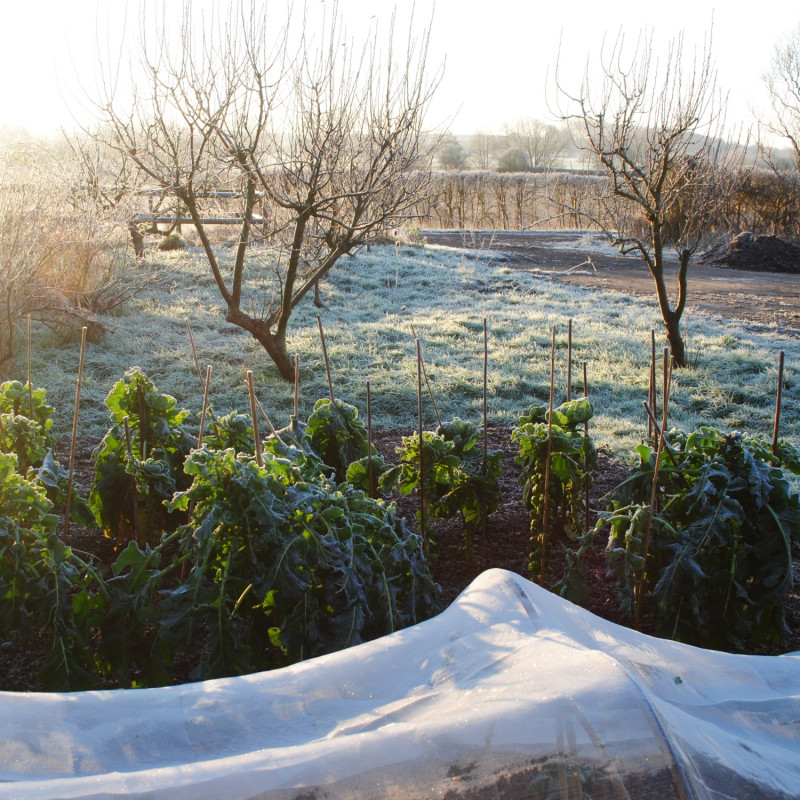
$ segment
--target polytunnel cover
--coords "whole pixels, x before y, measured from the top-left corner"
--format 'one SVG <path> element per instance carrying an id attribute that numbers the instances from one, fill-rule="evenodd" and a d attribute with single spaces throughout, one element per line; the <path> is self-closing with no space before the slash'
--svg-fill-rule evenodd
<path id="1" fill-rule="evenodd" d="M 122 798 L 311 800 L 333 798 L 634 798 L 800 798 L 800 654 L 775 657 L 729 655 L 655 639 L 609 623 L 508 572 L 493 569 L 480 576 L 443 614 L 422 624 L 354 648 L 273 672 L 159 689 L 55 694 L 0 693 L 0 798 Z"/>

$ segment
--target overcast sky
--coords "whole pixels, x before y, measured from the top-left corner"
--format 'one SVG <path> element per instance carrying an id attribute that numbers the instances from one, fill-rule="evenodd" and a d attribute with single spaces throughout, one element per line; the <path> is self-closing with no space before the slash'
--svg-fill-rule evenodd
<path id="1" fill-rule="evenodd" d="M 500 131 L 504 123 L 523 116 L 548 118 L 547 97 L 561 41 L 561 64 L 578 78 L 590 54 L 598 52 L 604 33 L 614 37 L 621 27 L 633 38 L 644 26 L 654 29 L 657 49 L 682 29 L 688 46 L 701 45 L 713 22 L 713 56 L 718 69 L 719 86 L 729 93 L 728 120 L 753 124 L 752 110 L 763 114 L 769 107 L 761 75 L 768 69 L 775 45 L 800 23 L 800 8 L 783 0 L 762 0 L 749 6 L 746 16 L 722 0 L 671 0 L 667 3 L 630 0 L 598 2 L 594 0 L 415 0 L 415 24 L 420 31 L 433 18 L 429 66 L 445 63 L 445 71 L 428 124 L 447 127 L 466 135 L 480 129 Z M 73 126 L 68 105 L 79 118 L 84 116 L 76 99 L 81 96 L 80 84 L 92 90 L 98 45 L 102 48 L 120 32 L 126 7 L 131 37 L 137 33 L 141 0 L 0 0 L 2 38 L 0 48 L 0 127 L 26 129 L 38 135 Z M 350 33 L 357 41 L 373 26 L 385 27 L 394 5 L 388 0 L 339 0 L 339 9 Z M 405 30 L 412 0 L 399 0 L 397 28 Z M 306 0 L 311 21 L 335 0 Z M 282 14 L 287 0 L 269 4 Z M 195 6 L 207 5 L 214 0 L 192 0 Z M 166 0 L 177 8 L 184 0 Z"/>

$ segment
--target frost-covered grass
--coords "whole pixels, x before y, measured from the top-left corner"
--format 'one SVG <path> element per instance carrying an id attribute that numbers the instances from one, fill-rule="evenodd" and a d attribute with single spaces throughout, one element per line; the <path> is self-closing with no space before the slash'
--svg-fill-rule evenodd
<path id="1" fill-rule="evenodd" d="M 321 288 L 327 310 L 317 311 L 309 297 L 294 313 L 288 346 L 301 360 L 301 416 L 307 415 L 316 400 L 328 394 L 316 317 L 321 312 L 336 395 L 364 410 L 366 381 L 370 380 L 375 427 L 416 425 L 416 358 L 412 324 L 420 338 L 430 381 L 442 415 L 480 420 L 482 403 L 483 319 L 487 320 L 489 335 L 489 421 L 512 423 L 532 401 L 548 399 L 551 328 L 557 326 L 557 402 L 565 398 L 568 318 L 573 320 L 573 395 L 581 393 L 581 361 L 587 361 L 589 392 L 597 410 L 592 429 L 597 443 L 629 461 L 646 428 L 642 403 L 647 396 L 651 328 L 656 330 L 659 353 L 664 341 L 656 303 L 623 295 L 564 286 L 521 271 L 491 264 L 489 258 L 432 247 L 390 246 L 344 258 Z M 259 398 L 277 428 L 286 424 L 293 405 L 293 387 L 282 380 L 264 351 L 249 335 L 225 322 L 221 303 L 201 252 L 153 253 L 141 269 L 158 270 L 166 281 L 129 303 L 122 313 L 107 320 L 115 332 L 87 346 L 79 430 L 84 435 L 101 436 L 109 418 L 102 400 L 127 368 L 137 365 L 165 392 L 174 395 L 182 406 L 199 413 L 202 395 L 184 320 L 189 318 L 201 366 L 213 365 L 211 401 L 217 413 L 249 408 L 245 384 L 246 369 L 253 369 Z M 787 351 L 782 434 L 800 444 L 800 389 L 795 368 L 800 361 L 800 343 L 771 332 L 752 332 L 739 325 L 688 313 L 684 321 L 693 365 L 674 374 L 670 424 L 685 428 L 708 424 L 771 436 L 779 349 Z M 43 329 L 36 332 L 33 350 L 34 385 L 44 386 L 57 412 L 58 433 L 70 431 L 78 357 L 78 343 L 58 344 Z M 247 280 L 269 282 L 269 270 L 254 261 Z M 425 398 L 425 426 L 435 424 L 432 404 Z M 252 298 L 252 308 L 262 307 L 257 292 Z"/>

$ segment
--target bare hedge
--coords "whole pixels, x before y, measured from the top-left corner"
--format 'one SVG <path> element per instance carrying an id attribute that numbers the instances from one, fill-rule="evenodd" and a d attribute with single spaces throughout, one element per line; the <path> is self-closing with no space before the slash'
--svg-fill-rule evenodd
<path id="1" fill-rule="evenodd" d="M 485 171 L 438 171 L 434 173 L 430 196 L 418 204 L 416 211 L 420 227 L 447 229 L 517 230 L 522 229 L 593 229 L 592 218 L 597 217 L 598 199 L 607 179 L 600 174 L 563 171 L 547 172 L 501 173 Z M 791 239 L 797 237 L 800 218 L 800 180 L 797 173 L 761 169 L 742 172 L 736 182 L 739 188 L 732 194 L 708 232 L 711 237 L 748 230 L 758 234 L 769 234 Z"/>

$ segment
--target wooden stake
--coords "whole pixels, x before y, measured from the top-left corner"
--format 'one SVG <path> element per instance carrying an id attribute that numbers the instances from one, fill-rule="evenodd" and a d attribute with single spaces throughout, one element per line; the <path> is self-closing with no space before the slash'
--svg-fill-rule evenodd
<path id="1" fill-rule="evenodd" d="M 141 384 L 137 383 L 136 387 L 137 393 L 137 403 L 139 422 L 139 437 L 140 453 L 143 460 L 147 458 L 147 447 L 148 443 L 144 407 L 144 399 Z"/>
<path id="2" fill-rule="evenodd" d="M 590 525 L 590 480 L 588 466 L 588 450 L 585 453 L 585 478 L 584 482 L 585 506 L 586 529 L 588 532 Z M 583 389 L 584 397 L 588 399 L 587 362 L 583 360 L 582 364 L 583 378 Z M 588 442 L 588 419 L 585 423 L 585 443 Z"/>
<path id="3" fill-rule="evenodd" d="M 420 525 L 420 534 L 423 538 L 423 543 L 427 552 L 427 539 L 425 535 L 425 507 L 423 486 L 424 486 L 423 426 L 422 403 L 422 361 L 420 340 L 416 338 L 417 365 L 418 413 L 419 457 L 419 485 Z"/>
<path id="4" fill-rule="evenodd" d="M 422 372 L 425 382 L 427 390 L 433 406 L 439 428 L 442 428 L 442 420 L 428 378 L 424 359 L 422 359 L 421 364 Z M 420 341 L 412 323 L 411 327 L 412 333 L 416 341 Z"/>
<path id="5" fill-rule="evenodd" d="M 488 331 L 486 317 L 483 321 L 484 339 L 483 380 L 483 427 L 484 433 L 483 440 L 483 476 L 485 477 L 487 469 L 488 459 Z"/>
<path id="6" fill-rule="evenodd" d="M 256 462 L 259 466 L 263 466 L 260 438 L 256 408 L 257 402 L 254 389 L 253 373 L 252 370 L 247 370 L 247 379 L 251 410 L 251 417 L 253 426 L 253 430 Z"/>
<path id="7" fill-rule="evenodd" d="M 72 433 L 70 447 L 68 480 L 63 533 L 65 540 L 69 533 L 71 506 L 71 499 L 74 475 L 76 444 L 80 398 L 87 331 L 87 326 L 82 327 L 77 381 L 73 415 Z"/>
<path id="8" fill-rule="evenodd" d="M 549 403 L 548 428 L 548 437 L 545 470 L 545 484 L 544 489 L 545 499 L 542 523 L 542 533 L 540 539 L 539 585 L 544 586 L 546 567 L 547 527 L 549 523 L 549 493 L 552 447 L 552 425 L 554 398 L 555 354 L 555 345 L 556 329 L 554 325 L 552 329 L 551 354 L 550 388 Z"/>
<path id="9" fill-rule="evenodd" d="M 367 421 L 368 447 L 368 494 L 372 499 L 376 496 L 374 481 L 373 460 L 372 425 L 371 402 L 370 381 L 366 380 L 366 399 Z"/>
<path id="10" fill-rule="evenodd" d="M 652 519 L 655 512 L 658 484 L 658 478 L 662 454 L 664 449 L 668 410 L 668 404 L 670 391 L 673 363 L 673 359 L 670 359 L 668 371 L 664 386 L 662 423 L 659 437 L 651 491 L 650 509 L 644 544 L 644 550 L 643 565 L 637 582 L 636 597 L 635 630 L 640 630 L 643 601 L 644 582 L 652 530 Z"/>
<path id="11" fill-rule="evenodd" d="M 139 523 L 138 492 L 136 481 L 134 476 L 130 475 L 131 492 L 132 500 L 132 512 L 134 533 L 134 537 L 139 543 L 139 533 L 140 527 Z M 126 442 L 126 447 L 129 463 L 134 460 L 129 422 L 129 418 L 126 415 L 123 419 L 123 424 Z M 120 535 L 118 531 L 117 540 L 117 545 L 120 545 Z"/>
<path id="12" fill-rule="evenodd" d="M 207 413 L 211 374 L 212 372 L 212 366 L 209 364 L 206 369 L 206 376 L 204 386 L 203 399 L 199 429 L 197 447 L 200 448 L 202 444 L 204 433 L 205 418 Z"/>
<path id="13" fill-rule="evenodd" d="M 271 421 L 259 400 L 255 396 L 255 402 L 258 409 L 270 429 L 271 434 L 279 438 L 280 438 L 277 431 Z"/>
<path id="14" fill-rule="evenodd" d="M 567 370 L 567 388 L 566 397 L 567 401 L 571 401 L 572 365 L 572 321 L 571 317 L 568 321 L 568 347 Z"/>
<path id="15" fill-rule="evenodd" d="M 320 315 L 317 315 L 318 326 L 320 335 L 324 361 L 325 365 L 330 398 L 332 404 L 334 401 L 334 395 L 331 376 L 328 356 L 323 328 Z"/>
<path id="16" fill-rule="evenodd" d="M 192 331 L 188 318 L 185 318 L 185 323 L 188 333 L 195 366 L 202 386 L 204 382 L 193 338 Z"/>
<path id="17" fill-rule="evenodd" d="M 487 319 L 483 318 L 484 344 L 483 375 L 483 452 L 482 475 L 485 482 L 488 466 L 488 334 Z M 481 564 L 485 566 L 486 562 L 488 530 L 488 517 L 486 500 L 484 497 L 482 513 Z"/>
<path id="18" fill-rule="evenodd" d="M 295 354 L 294 390 L 294 417 L 298 419 L 299 413 L 299 394 L 300 372 L 300 358 L 299 354 Z"/>
<path id="19" fill-rule="evenodd" d="M 34 416 L 32 378 L 32 361 L 31 356 L 32 348 L 31 325 L 31 316 L 29 312 L 27 315 L 27 376 L 29 399 L 29 401 L 31 420 Z"/>
<path id="20" fill-rule="evenodd" d="M 651 355 L 650 372 L 649 387 L 648 404 L 654 415 L 657 415 L 656 398 L 657 398 L 656 385 L 655 334 L 654 329 L 651 329 Z M 648 418 L 648 438 L 652 438 L 654 434 L 653 427 Z"/>
<path id="21" fill-rule="evenodd" d="M 133 459 L 132 441 L 130 430 L 129 419 L 127 415 L 123 419 L 123 424 L 125 436 L 126 444 L 126 450 L 129 461 Z"/>
<path id="22" fill-rule="evenodd" d="M 775 413 L 774 418 L 774 422 L 772 448 L 773 455 L 777 454 L 778 437 L 782 395 L 782 390 L 784 366 L 784 360 L 785 356 L 784 351 L 780 351 L 779 355 L 778 376 Z"/>

